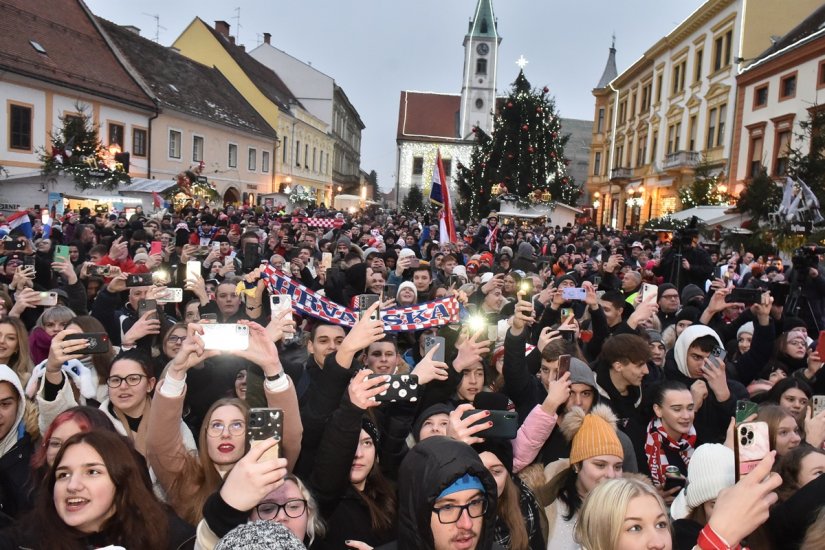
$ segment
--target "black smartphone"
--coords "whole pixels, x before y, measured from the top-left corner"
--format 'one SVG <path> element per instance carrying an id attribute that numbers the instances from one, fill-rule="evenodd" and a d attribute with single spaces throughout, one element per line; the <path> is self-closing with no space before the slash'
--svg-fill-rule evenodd
<path id="1" fill-rule="evenodd" d="M 89 341 L 88 346 L 74 353 L 81 355 L 100 354 L 108 352 L 110 349 L 110 341 L 107 333 L 96 332 L 94 333 L 89 333 L 69 334 L 65 336 L 64 341 L 73 340 L 88 339 Z"/>
<path id="2" fill-rule="evenodd" d="M 200 315 L 200 324 L 216 324 L 218 320 L 216 313 L 205 313 Z"/>
<path id="3" fill-rule="evenodd" d="M 35 256 L 31 255 L 24 255 L 23 258 L 23 266 L 26 267 L 35 267 Z"/>
<path id="4" fill-rule="evenodd" d="M 559 330 L 560 334 L 565 342 L 569 342 L 571 343 L 575 341 L 575 331 L 573 330 Z"/>
<path id="5" fill-rule="evenodd" d="M 382 296 L 384 301 L 396 298 L 398 287 L 398 285 L 394 284 L 384 284 L 382 290 Z"/>
<path id="6" fill-rule="evenodd" d="M 484 424 L 488 422 L 492 422 L 492 426 L 473 435 L 479 437 L 487 438 L 516 439 L 518 428 L 518 416 L 517 412 L 513 411 L 489 410 L 489 415 L 474 423 L 473 425 Z M 462 419 L 482 411 L 478 409 L 474 409 L 466 412 L 462 415 Z"/>
<path id="7" fill-rule="evenodd" d="M 374 304 L 380 300 L 379 295 L 375 294 L 362 294 L 358 296 L 358 302 L 357 302 L 359 314 L 359 319 L 365 315 L 366 310 L 370 308 Z M 374 320 L 379 320 L 380 318 L 379 312 L 377 310 L 373 313 L 372 318 Z"/>
<path id="8" fill-rule="evenodd" d="M 157 312 L 157 301 L 153 299 L 141 299 L 138 303 L 138 316 L 141 317 L 148 312 Z"/>
<path id="9" fill-rule="evenodd" d="M 760 289 L 738 288 L 734 288 L 725 298 L 725 303 L 742 303 L 747 306 L 759 303 L 761 303 L 761 296 L 764 291 Z"/>
<path id="10" fill-rule="evenodd" d="M 260 259 L 259 246 L 255 243 L 246 243 L 244 246 L 244 255 L 242 265 L 242 269 L 243 273 L 249 273 L 259 267 L 261 262 Z"/>
<path id="11" fill-rule="evenodd" d="M 569 372 L 571 356 L 569 355 L 560 355 L 558 361 L 558 368 L 556 380 L 560 379 L 565 373 Z"/>
<path id="12" fill-rule="evenodd" d="M 418 399 L 418 391 L 419 385 L 417 376 L 413 374 L 406 375 L 388 375 L 370 374 L 369 378 L 385 377 L 390 376 L 389 386 L 386 390 L 375 397 L 375 400 L 381 402 L 397 402 L 401 401 L 410 402 L 416 402 Z"/>
<path id="13" fill-rule="evenodd" d="M 665 476 L 664 490 L 667 491 L 677 487 L 681 489 L 685 487 L 687 483 L 686 477 L 681 476 Z"/>
<path id="14" fill-rule="evenodd" d="M 272 438 L 276 439 L 279 443 L 264 453 L 258 461 L 277 459 L 279 455 L 280 442 L 283 436 L 283 410 L 272 408 L 251 408 L 248 415 L 246 438 L 248 444 L 250 448 Z"/>
<path id="15" fill-rule="evenodd" d="M 445 362 L 445 356 L 446 340 L 442 337 L 431 335 L 427 335 L 425 338 L 425 354 L 429 352 L 434 346 L 439 345 L 438 349 L 433 353 L 433 361 Z"/>
<path id="16" fill-rule="evenodd" d="M 533 283 L 532 279 L 528 278 L 524 278 L 519 282 L 518 292 L 523 294 L 523 299 L 529 301 L 532 297 L 534 289 Z"/>
<path id="17" fill-rule="evenodd" d="M 139 274 L 128 274 L 126 281 L 126 287 L 135 287 L 152 286 L 153 282 L 153 273 L 141 273 Z"/>

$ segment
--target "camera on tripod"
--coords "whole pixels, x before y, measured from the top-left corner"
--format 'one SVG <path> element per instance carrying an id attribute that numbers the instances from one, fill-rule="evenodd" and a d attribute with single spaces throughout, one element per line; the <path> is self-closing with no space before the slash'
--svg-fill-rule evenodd
<path id="1" fill-rule="evenodd" d="M 688 224 L 685 228 L 678 229 L 674 231 L 671 243 L 674 248 L 679 249 L 691 243 L 694 237 L 699 235 L 698 223 L 700 219 L 696 216 L 692 216 Z"/>
<path id="2" fill-rule="evenodd" d="M 818 268 L 819 262 L 819 255 L 825 254 L 825 247 L 817 246 L 807 246 L 796 249 L 792 258 L 792 263 L 794 270 L 802 271 L 803 270 L 807 271 L 808 268 Z"/>

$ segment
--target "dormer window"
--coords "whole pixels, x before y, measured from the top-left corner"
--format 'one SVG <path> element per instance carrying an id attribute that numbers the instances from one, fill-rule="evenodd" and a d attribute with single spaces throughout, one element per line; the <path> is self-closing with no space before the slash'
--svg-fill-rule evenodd
<path id="1" fill-rule="evenodd" d="M 488 24 L 486 18 L 482 20 L 480 30 L 481 33 L 484 34 L 488 33 Z"/>

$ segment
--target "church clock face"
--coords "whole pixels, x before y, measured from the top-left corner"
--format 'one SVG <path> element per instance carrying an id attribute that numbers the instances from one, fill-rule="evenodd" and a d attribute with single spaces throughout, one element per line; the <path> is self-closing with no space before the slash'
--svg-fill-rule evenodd
<path id="1" fill-rule="evenodd" d="M 488 54 L 489 50 L 489 48 L 488 44 L 484 43 L 479 43 L 476 49 L 478 54 L 480 55 L 484 55 Z"/>

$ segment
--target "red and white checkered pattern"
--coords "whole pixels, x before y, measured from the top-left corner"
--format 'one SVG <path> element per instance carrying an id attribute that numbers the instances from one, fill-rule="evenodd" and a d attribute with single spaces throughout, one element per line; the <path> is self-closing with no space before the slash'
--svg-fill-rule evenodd
<path id="1" fill-rule="evenodd" d="M 343 224 L 343 219 L 323 218 L 292 218 L 292 223 L 304 223 L 311 227 L 327 228 L 328 229 L 341 227 Z"/>
<path id="2" fill-rule="evenodd" d="M 335 324 L 351 328 L 358 317 L 358 313 L 317 294 L 306 287 L 296 282 L 282 272 L 271 266 L 267 266 L 262 272 L 262 276 L 266 281 L 269 293 L 278 293 L 279 281 L 286 281 L 292 289 L 293 307 L 299 314 L 305 314 Z M 457 321 L 459 317 L 459 302 L 452 296 L 438 300 L 403 308 L 395 308 L 381 311 L 385 322 L 385 332 L 404 332 L 421 330 L 438 327 Z M 429 319 L 423 322 L 409 323 L 389 323 L 386 318 L 412 316 L 427 311 Z M 304 300 L 299 299 L 302 293 L 313 296 L 315 301 L 323 303 L 325 307 L 314 309 L 303 306 Z M 435 312 L 442 307 L 447 312 L 447 316 L 436 316 Z M 329 314 L 327 310 L 334 313 Z"/>

